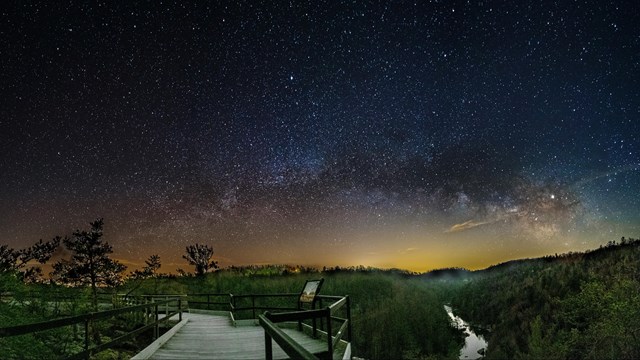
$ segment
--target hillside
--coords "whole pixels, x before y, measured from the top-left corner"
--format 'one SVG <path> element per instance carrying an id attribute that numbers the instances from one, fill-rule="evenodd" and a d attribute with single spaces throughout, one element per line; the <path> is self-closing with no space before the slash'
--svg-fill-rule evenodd
<path id="1" fill-rule="evenodd" d="M 452 304 L 458 314 L 480 327 L 489 330 L 485 335 L 489 342 L 487 359 L 514 358 L 600 359 L 605 358 L 628 359 L 640 358 L 640 248 L 640 240 L 624 239 L 618 244 L 611 242 L 606 247 L 584 253 L 571 253 L 557 256 L 508 262 L 472 273 L 471 281 L 451 285 Z"/>

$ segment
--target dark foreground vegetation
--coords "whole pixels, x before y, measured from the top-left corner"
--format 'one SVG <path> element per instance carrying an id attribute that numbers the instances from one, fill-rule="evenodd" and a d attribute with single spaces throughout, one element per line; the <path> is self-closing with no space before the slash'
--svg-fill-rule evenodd
<path id="1" fill-rule="evenodd" d="M 451 304 L 455 313 L 469 322 L 488 340 L 487 359 L 640 359 L 640 240 L 623 239 L 593 251 L 514 261 L 473 272 L 462 269 L 445 269 L 423 274 L 360 267 L 321 269 L 287 266 L 255 266 L 218 269 L 210 247 L 198 244 L 187 247 L 184 259 L 196 270 L 192 273 L 180 269 L 178 275 L 162 274 L 160 256 L 150 255 L 144 268 L 124 276 L 125 266 L 109 258 L 111 246 L 102 240 L 102 220 L 91 223 L 91 231 L 75 231 L 71 237 L 57 238 L 19 251 L 0 245 L 0 336 L 4 327 L 94 312 L 113 306 L 114 295 L 185 294 L 259 294 L 298 293 L 306 279 L 325 278 L 321 294 L 350 296 L 353 337 L 353 356 L 369 359 L 456 359 L 464 342 L 462 333 L 452 327 L 442 305 Z M 64 358 L 83 350 L 84 330 L 76 325 L 24 335 L 0 338 L 0 354 L 3 359 L 21 359 Z M 91 344 L 105 343 L 135 328 L 141 320 L 134 317 L 120 316 L 91 324 Z M 143 333 L 93 357 L 97 359 L 128 359 L 152 341 L 151 333 Z M 52 277 L 46 278 L 30 264 L 47 262 L 59 244 L 64 244 L 72 258 L 54 263 Z M 255 304 L 274 307 L 291 306 L 281 298 L 274 303 Z M 192 296 L 188 297 L 195 306 L 207 296 Z M 252 318 L 255 313 L 237 313 L 238 318 Z"/>

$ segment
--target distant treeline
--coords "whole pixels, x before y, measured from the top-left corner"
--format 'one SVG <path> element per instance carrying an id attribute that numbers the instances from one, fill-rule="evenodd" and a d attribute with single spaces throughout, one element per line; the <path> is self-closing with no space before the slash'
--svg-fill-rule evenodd
<path id="1" fill-rule="evenodd" d="M 277 264 L 271 264 L 267 265 L 249 265 L 239 266 L 233 265 L 217 269 L 209 274 L 218 273 L 229 273 L 247 276 L 264 276 L 308 274 L 310 275 L 319 274 L 352 273 L 378 273 L 395 274 L 409 277 L 419 275 L 418 273 L 400 269 L 384 269 L 368 266 L 358 265 L 360 266 L 339 266 L 329 267 L 325 266 L 321 268 L 301 265 Z M 162 273 L 158 272 L 154 277 L 168 279 L 174 279 L 182 277 L 197 277 L 197 274 L 178 269 L 177 273 Z M 135 272 L 132 277 L 135 277 Z"/>

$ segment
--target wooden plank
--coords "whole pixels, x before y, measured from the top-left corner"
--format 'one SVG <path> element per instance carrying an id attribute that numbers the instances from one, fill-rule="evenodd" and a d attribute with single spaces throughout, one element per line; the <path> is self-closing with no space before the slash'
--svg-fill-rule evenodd
<path id="1" fill-rule="evenodd" d="M 188 319 L 184 319 L 179 323 L 177 324 L 169 330 L 159 338 L 157 339 L 151 344 L 144 349 L 142 351 L 132 358 L 132 360 L 138 360 L 147 359 L 155 352 L 164 344 L 178 331 L 188 322 Z"/>
<path id="2" fill-rule="evenodd" d="M 329 306 L 329 308 L 331 312 L 332 313 L 336 310 L 338 309 L 346 303 L 347 299 L 347 297 L 346 296 L 342 298 Z"/>
<path id="3" fill-rule="evenodd" d="M 274 341 L 280 345 L 287 354 L 294 358 L 308 359 L 311 360 L 316 359 L 314 355 L 305 348 L 299 343 L 294 340 L 266 317 L 267 316 L 260 315 L 259 320 L 266 333 L 265 336 L 265 347 L 267 348 L 266 355 L 267 359 L 272 358 L 272 342 Z"/>
<path id="4" fill-rule="evenodd" d="M 269 313 L 265 316 L 274 323 L 283 322 L 303 320 L 318 318 L 326 317 L 329 313 L 326 309 L 317 309 L 316 310 L 296 311 L 298 312 L 275 313 L 273 314 Z"/>
<path id="5" fill-rule="evenodd" d="M 265 357 L 264 331 L 262 327 L 249 325 L 234 327 L 228 316 L 217 316 L 202 314 L 186 313 L 184 317 L 190 319 L 185 325 L 159 349 L 151 355 L 150 359 L 257 359 Z M 313 354 L 326 351 L 327 346 L 325 342 L 312 338 L 294 329 L 282 329 L 285 333 Z M 274 359 L 288 359 L 287 355 L 276 343 L 272 342 Z"/>

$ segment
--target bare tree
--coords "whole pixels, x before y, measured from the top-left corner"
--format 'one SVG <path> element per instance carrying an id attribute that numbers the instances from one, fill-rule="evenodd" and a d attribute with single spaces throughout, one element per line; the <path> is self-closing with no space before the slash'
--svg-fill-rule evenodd
<path id="1" fill-rule="evenodd" d="M 213 248 L 208 246 L 204 244 L 196 244 L 194 245 L 190 245 L 186 247 L 186 255 L 183 255 L 183 258 L 187 260 L 189 264 L 195 266 L 195 272 L 196 276 L 202 276 L 211 269 L 218 269 L 217 262 L 212 260 L 213 252 Z"/>

